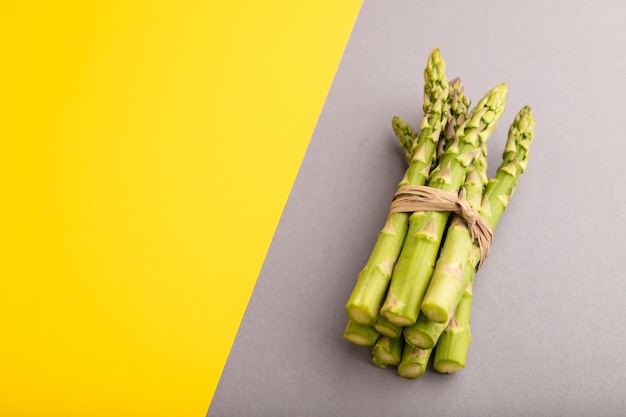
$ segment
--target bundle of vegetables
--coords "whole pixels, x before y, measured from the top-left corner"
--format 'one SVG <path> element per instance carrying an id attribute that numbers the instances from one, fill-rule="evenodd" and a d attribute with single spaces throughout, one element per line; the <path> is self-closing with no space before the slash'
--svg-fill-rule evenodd
<path id="1" fill-rule="evenodd" d="M 519 177 L 526 169 L 535 123 L 530 107 L 523 107 L 517 114 L 509 129 L 501 163 L 492 179 L 487 178 L 487 140 L 493 132 L 504 110 L 508 86 L 504 83 L 490 89 L 472 109 L 460 79 L 447 81 L 445 63 L 437 47 L 429 55 L 425 71 L 423 114 L 418 132 L 397 116 L 392 119 L 392 127 L 408 162 L 408 167 L 395 195 L 387 218 L 368 261 L 358 276 L 356 284 L 346 306 L 348 321 L 343 337 L 353 344 L 372 347 L 373 363 L 379 367 L 396 366 L 398 375 L 413 379 L 423 376 L 433 353 L 433 370 L 442 373 L 452 373 L 464 368 L 471 339 L 470 321 L 474 276 L 488 255 L 492 235 L 517 186 Z"/>

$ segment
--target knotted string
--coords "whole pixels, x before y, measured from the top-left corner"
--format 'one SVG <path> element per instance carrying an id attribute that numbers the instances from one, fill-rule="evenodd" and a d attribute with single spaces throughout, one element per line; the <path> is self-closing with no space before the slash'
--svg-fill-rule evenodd
<path id="1" fill-rule="evenodd" d="M 477 240 L 481 256 L 476 269 L 479 269 L 488 256 L 492 240 L 493 232 L 487 221 L 473 208 L 465 198 L 465 194 L 463 189 L 457 194 L 426 186 L 405 185 L 398 188 L 390 207 L 389 214 L 401 212 L 432 211 L 446 211 L 453 212 L 460 216 L 466 223 L 472 239 Z"/>

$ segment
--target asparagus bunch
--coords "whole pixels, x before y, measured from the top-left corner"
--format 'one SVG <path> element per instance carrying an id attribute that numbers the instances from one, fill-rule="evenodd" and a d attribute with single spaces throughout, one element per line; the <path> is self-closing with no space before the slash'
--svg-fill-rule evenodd
<path id="1" fill-rule="evenodd" d="M 418 131 L 397 116 L 392 119 L 392 127 L 408 163 L 408 168 L 399 184 L 394 203 L 366 265 L 359 274 L 355 287 L 346 304 L 348 320 L 343 336 L 353 344 L 372 347 L 373 364 L 379 367 L 396 366 L 398 376 L 414 379 L 424 374 L 430 358 L 434 356 L 434 370 L 443 373 L 455 372 L 464 367 L 471 338 L 469 323 L 475 274 L 488 253 L 488 245 L 477 231 L 490 237 L 515 191 L 519 176 L 525 171 L 534 130 L 534 121 L 530 108 L 524 107 L 516 116 L 510 128 L 502 162 L 494 178 L 487 180 L 487 142 L 503 113 L 507 94 L 507 85 L 503 83 L 488 91 L 472 110 L 460 79 L 447 81 L 444 61 L 438 48 L 434 48 L 429 56 L 424 74 L 424 112 Z M 434 209 L 414 205 L 412 193 L 425 193 L 424 185 L 443 201 L 453 195 L 454 204 L 466 208 Z"/>
<path id="2" fill-rule="evenodd" d="M 412 325 L 416 321 L 421 303 L 432 276 L 441 241 L 451 212 L 417 211 L 410 214 L 409 227 L 400 256 L 393 270 L 387 296 L 380 311 L 391 322 L 399 326 Z M 429 187 L 455 193 L 459 192 L 470 164 L 480 153 L 480 149 L 495 128 L 498 120 L 503 112 L 507 94 L 507 86 L 503 83 L 490 90 L 469 113 L 468 118 L 459 128 L 452 143 L 447 146 L 438 164 L 431 172 L 428 183 Z"/>

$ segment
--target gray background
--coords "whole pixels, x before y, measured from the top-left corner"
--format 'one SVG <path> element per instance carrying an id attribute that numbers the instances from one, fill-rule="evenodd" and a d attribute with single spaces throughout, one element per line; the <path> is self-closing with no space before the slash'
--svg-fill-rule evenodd
<path id="1" fill-rule="evenodd" d="M 626 223 L 623 174 L 626 49 L 626 3 L 619 1 L 568 2 L 564 1 L 448 1 L 434 2 L 365 0 L 269 251 L 209 410 L 210 417 L 245 416 L 603 416 L 626 415 L 626 356 L 623 352 L 626 336 L 626 281 L 623 270 Z M 421 115 L 423 71 L 429 51 L 437 44 L 446 60 L 448 78 L 461 77 L 474 104 L 492 87 L 505 80 L 509 88 L 508 108 L 490 142 L 490 173 L 498 165 L 506 133 L 515 113 L 525 104 L 532 106 L 537 126 L 528 169 L 496 232 L 491 256 L 477 277 L 472 318 L 473 341 L 466 368 L 455 375 L 439 375 L 430 370 L 418 381 L 397 377 L 393 368 L 382 370 L 371 365 L 370 349 L 352 346 L 341 338 L 346 321 L 344 305 L 382 227 L 391 195 L 405 170 L 403 159 L 389 125 L 395 113 L 417 126 Z"/>

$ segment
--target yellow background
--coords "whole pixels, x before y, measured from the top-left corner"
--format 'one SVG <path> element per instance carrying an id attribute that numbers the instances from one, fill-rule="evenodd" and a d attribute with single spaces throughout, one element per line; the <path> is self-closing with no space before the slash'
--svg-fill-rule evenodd
<path id="1" fill-rule="evenodd" d="M 258 273 L 360 6 L 360 0 L 300 2 L 278 1 L 0 1 L 0 231 L 0 416 L 202 416 L 208 407 Z"/>

